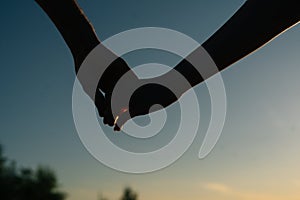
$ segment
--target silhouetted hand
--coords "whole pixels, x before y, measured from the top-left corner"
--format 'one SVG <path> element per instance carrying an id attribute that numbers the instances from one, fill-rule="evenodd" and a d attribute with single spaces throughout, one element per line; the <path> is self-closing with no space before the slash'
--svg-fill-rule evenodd
<path id="1" fill-rule="evenodd" d="M 152 78 L 155 80 L 147 79 L 138 79 L 133 71 L 128 71 L 128 74 L 126 74 L 125 82 L 121 79 L 121 89 L 117 87 L 115 91 L 105 94 L 105 101 L 106 105 L 109 110 L 105 110 L 103 117 L 104 117 L 104 123 L 109 124 L 110 126 L 114 125 L 114 130 L 119 131 L 124 124 L 129 120 L 137 116 L 145 115 L 155 111 L 159 110 L 168 106 L 173 103 L 178 99 L 174 93 L 169 89 L 165 87 L 160 84 L 156 83 L 155 78 Z M 112 83 L 116 85 L 116 82 Z M 159 106 L 153 106 L 155 105 L 161 105 Z"/>
<path id="2" fill-rule="evenodd" d="M 299 1 L 291 0 L 283 2 L 279 1 L 263 1 L 249 0 L 212 36 L 202 45 L 209 54 L 218 68 L 215 73 L 228 67 L 233 63 L 241 59 L 268 42 L 273 38 L 299 22 L 300 17 L 298 8 Z M 190 85 L 185 85 L 183 81 L 178 81 L 177 77 L 172 75 L 165 79 L 169 82 L 179 87 L 170 87 L 177 91 L 177 95 L 173 95 L 167 88 L 154 84 L 149 84 L 143 85 L 144 80 L 139 80 L 131 70 L 123 59 L 117 58 L 104 73 L 99 82 L 95 97 L 95 102 L 100 116 L 104 116 L 104 123 L 108 124 L 112 127 L 115 123 L 115 129 L 119 129 L 126 121 L 133 117 L 149 113 L 149 109 L 155 104 L 159 104 L 165 107 L 177 100 L 176 96 L 180 95 L 191 87 L 200 83 L 204 80 L 192 66 L 185 62 L 181 62 L 175 69 L 179 72 L 189 81 Z M 46 12 L 60 32 L 71 51 L 75 62 L 76 73 L 86 57 L 100 42 L 92 26 L 88 21 L 83 12 L 74 0 L 35 0 L 43 9 Z M 129 71 L 129 78 L 126 82 L 135 85 L 143 86 L 133 92 L 132 96 L 128 104 L 125 99 L 119 98 L 112 98 L 113 90 L 119 79 Z M 94 91 L 89 91 L 84 84 L 82 84 L 88 95 L 94 100 Z M 127 92 L 126 87 L 122 93 Z M 112 110 L 112 105 L 116 105 Z"/>
<path id="3" fill-rule="evenodd" d="M 151 83 L 142 86 L 135 91 L 131 97 L 129 103 L 128 115 L 124 114 L 126 113 L 121 113 L 115 123 L 115 130 L 120 130 L 121 127 L 129 120 L 134 117 L 148 114 L 152 112 L 154 112 L 163 108 L 165 108 L 173 103 L 178 100 L 175 94 L 174 94 L 167 88 L 163 86 L 158 84 Z M 161 106 L 156 106 L 159 105 Z"/>
<path id="4" fill-rule="evenodd" d="M 110 101 L 111 95 L 115 86 L 121 77 L 128 72 L 129 73 L 132 80 L 138 80 L 137 76 L 132 72 L 127 64 L 123 59 L 119 57 L 109 65 L 107 69 L 104 72 L 102 76 L 99 81 L 97 89 L 95 96 L 95 105 L 97 108 L 99 115 L 104 118 L 103 119 L 104 124 L 109 124 L 107 125 L 113 126 L 115 120 L 112 114 L 111 109 L 111 103 Z"/>

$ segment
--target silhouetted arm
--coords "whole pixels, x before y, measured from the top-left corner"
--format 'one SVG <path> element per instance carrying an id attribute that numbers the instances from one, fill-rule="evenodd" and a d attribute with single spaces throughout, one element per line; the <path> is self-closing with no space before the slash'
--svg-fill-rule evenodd
<path id="1" fill-rule="evenodd" d="M 202 45 L 212 58 L 220 71 L 228 67 L 232 64 L 243 58 L 267 43 L 278 35 L 299 22 L 300 18 L 300 0 L 248 0 L 229 20 Z M 203 79 L 193 66 L 186 61 L 188 60 L 184 60 L 175 67 L 175 69 L 185 76 L 192 86 L 202 83 Z"/>
<path id="2" fill-rule="evenodd" d="M 77 74 L 82 63 L 91 51 L 100 44 L 94 29 L 81 9 L 80 9 L 75 0 L 35 0 L 40 6 L 44 10 L 60 32 L 72 53 L 75 64 L 76 73 Z M 91 77 L 84 77 L 88 79 L 82 79 L 82 76 L 78 78 L 81 83 L 84 90 L 87 94 L 94 102 L 98 110 L 99 115 L 104 116 L 104 123 L 112 126 L 114 121 L 112 113 L 108 111 L 110 108 L 110 97 L 114 86 L 122 75 L 131 70 L 130 69 L 127 64 L 122 58 L 115 56 L 115 60 L 107 67 L 102 75 L 99 79 L 98 85 L 96 91 L 91 91 L 89 85 L 85 83 L 88 82 Z M 115 54 L 108 49 L 107 49 L 109 55 Z M 105 93 L 106 99 L 99 90 L 99 89 Z M 137 77 L 131 72 L 133 79 Z"/>
<path id="3" fill-rule="evenodd" d="M 60 32 L 72 53 L 74 59 L 76 72 L 77 72 L 79 68 L 83 61 L 93 48 L 97 46 L 100 42 L 98 39 L 94 29 L 87 19 L 82 11 L 74 0 L 35 0 L 44 10 Z"/>
<path id="4" fill-rule="evenodd" d="M 156 83 L 160 80 L 168 80 L 168 82 L 176 84 L 177 93 L 182 94 L 194 86 L 202 82 L 219 71 L 224 69 L 256 50 L 287 29 L 299 22 L 300 18 L 300 0 L 248 0 L 228 21 L 201 46 L 180 62 L 174 69 L 159 77 L 155 77 L 153 82 Z M 165 107 L 175 102 L 177 98 L 169 92 L 165 88 L 152 84 L 135 91 L 131 99 L 131 103 L 129 106 L 129 111 L 132 117 L 139 115 L 143 115 L 148 113 L 151 106 L 155 104 L 159 104 Z M 203 48 L 213 60 L 218 69 L 207 69 L 211 66 L 193 66 L 187 59 L 192 55 L 202 63 L 207 57 L 205 53 L 203 55 Z M 176 76 L 176 71 L 183 75 L 189 82 L 192 86 L 184 85 L 179 85 Z M 118 119 L 117 125 L 120 127 L 129 119 L 128 115 L 121 116 Z M 203 77 L 197 72 L 201 68 L 200 72 L 209 71 Z"/>

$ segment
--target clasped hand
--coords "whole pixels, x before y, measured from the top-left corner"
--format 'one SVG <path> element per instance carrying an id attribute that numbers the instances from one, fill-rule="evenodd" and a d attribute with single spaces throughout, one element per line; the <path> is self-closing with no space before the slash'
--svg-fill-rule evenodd
<path id="1" fill-rule="evenodd" d="M 122 58 L 118 58 L 112 63 L 108 67 L 103 74 L 99 81 L 95 96 L 95 105 L 97 108 L 99 114 L 103 119 L 104 124 L 111 126 L 114 126 L 114 130 L 119 131 L 126 122 L 132 118 L 150 113 L 166 107 L 175 102 L 181 94 L 174 94 L 169 87 L 159 84 L 163 77 L 157 77 L 149 79 L 139 79 Z M 161 106 L 153 106 L 157 104 Z"/>

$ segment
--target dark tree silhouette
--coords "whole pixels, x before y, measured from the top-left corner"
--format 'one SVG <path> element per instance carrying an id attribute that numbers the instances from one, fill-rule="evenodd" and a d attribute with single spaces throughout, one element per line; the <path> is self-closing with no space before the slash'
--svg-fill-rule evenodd
<path id="1" fill-rule="evenodd" d="M 120 200 L 137 200 L 137 195 L 130 187 L 126 187 L 124 190 L 123 195 Z"/>
<path id="2" fill-rule="evenodd" d="M 65 200 L 66 194 L 58 190 L 58 185 L 56 176 L 54 172 L 50 168 L 42 166 L 37 168 L 35 171 L 29 168 L 25 168 L 17 169 L 15 162 L 9 161 L 3 155 L 2 147 L 0 144 L 0 199 L 7 200 Z"/>
<path id="3" fill-rule="evenodd" d="M 138 195 L 129 187 L 126 187 L 123 191 L 123 193 L 120 199 L 121 200 L 137 200 L 138 198 L 137 199 Z M 105 197 L 100 193 L 98 196 L 98 200 L 109 200 Z"/>

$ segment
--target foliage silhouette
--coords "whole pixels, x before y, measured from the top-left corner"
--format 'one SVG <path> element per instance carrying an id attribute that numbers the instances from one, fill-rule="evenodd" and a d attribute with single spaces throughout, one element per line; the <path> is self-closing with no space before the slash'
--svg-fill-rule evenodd
<path id="1" fill-rule="evenodd" d="M 139 198 L 137 198 L 138 196 L 130 187 L 126 187 L 123 192 L 122 196 L 121 196 L 120 200 L 136 200 Z M 109 200 L 101 194 L 100 194 L 98 198 L 98 200 Z"/>
<path id="2" fill-rule="evenodd" d="M 0 144 L 0 199 L 7 200 L 65 200 L 66 194 L 58 190 L 58 185 L 56 176 L 54 172 L 50 168 L 43 166 L 38 167 L 35 171 L 29 168 L 16 169 L 16 163 L 12 161 L 8 161 L 8 159 L 3 156 L 3 150 Z"/>
<path id="3" fill-rule="evenodd" d="M 23 168 L 17 169 L 16 162 L 8 160 L 3 154 L 3 149 L 0 143 L 0 199 L 7 200 L 65 200 L 66 194 L 58 189 L 58 182 L 55 173 L 50 168 L 45 166 L 41 166 L 34 170 L 30 168 Z M 124 190 L 120 200 L 137 200 L 138 195 L 130 187 L 126 187 Z M 108 200 L 105 198 L 100 194 L 98 200 Z"/>
<path id="4" fill-rule="evenodd" d="M 130 187 L 126 187 L 124 190 L 123 195 L 120 200 L 137 200 L 137 195 Z"/>

